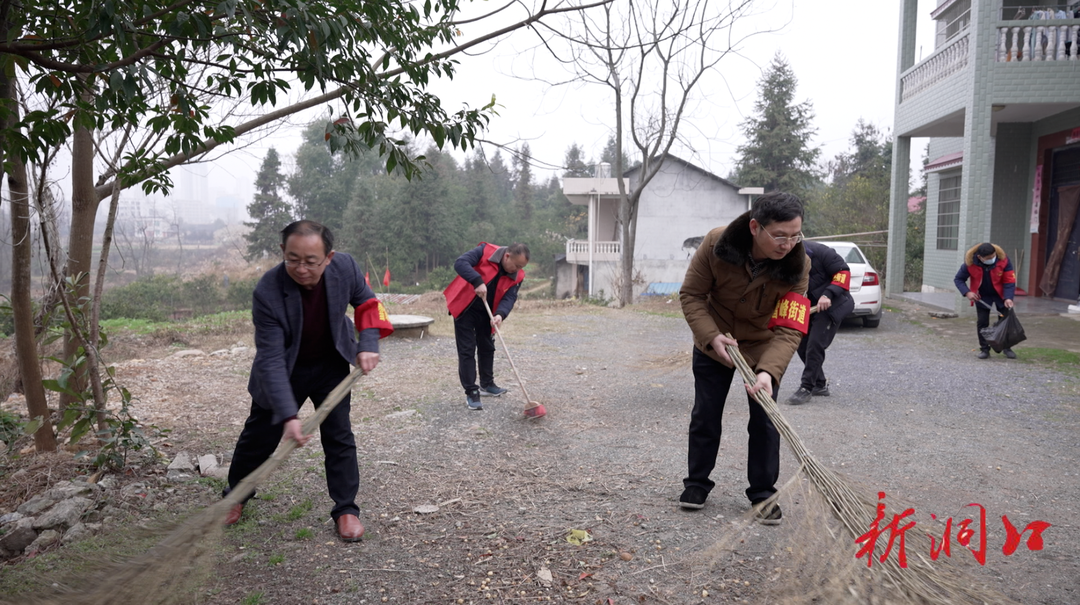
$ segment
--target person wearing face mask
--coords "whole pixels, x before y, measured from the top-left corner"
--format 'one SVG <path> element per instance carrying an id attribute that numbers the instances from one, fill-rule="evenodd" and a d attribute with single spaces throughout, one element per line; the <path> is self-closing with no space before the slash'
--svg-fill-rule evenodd
<path id="1" fill-rule="evenodd" d="M 965 256 L 965 263 L 961 266 L 954 279 L 954 283 L 961 294 L 971 301 L 977 312 L 977 331 L 980 348 L 978 359 L 987 359 L 990 355 L 990 346 L 982 335 L 981 330 L 989 326 L 991 308 L 996 306 L 999 314 L 1013 308 L 1016 286 L 1016 275 L 1012 264 L 1001 247 L 991 243 L 984 242 L 968 250 Z M 1005 349 L 1001 352 L 1009 359 L 1016 359 L 1016 354 L 1010 349 Z"/>

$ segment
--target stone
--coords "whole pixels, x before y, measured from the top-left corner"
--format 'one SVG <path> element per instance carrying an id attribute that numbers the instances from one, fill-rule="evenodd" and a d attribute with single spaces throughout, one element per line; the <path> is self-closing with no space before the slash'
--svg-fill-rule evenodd
<path id="1" fill-rule="evenodd" d="M 36 540 L 38 533 L 29 527 L 17 527 L 4 535 L 0 540 L 0 549 L 15 554 L 21 553 L 28 546 Z"/>
<path id="2" fill-rule="evenodd" d="M 0 516 L 0 525 L 3 525 L 16 522 L 24 516 L 20 513 L 16 512 L 13 512 Z"/>
<path id="3" fill-rule="evenodd" d="M 55 504 L 55 500 L 45 497 L 42 493 L 34 496 L 29 500 L 25 502 L 17 508 L 17 512 L 25 516 L 35 516 L 50 508 Z"/>
<path id="4" fill-rule="evenodd" d="M 195 349 L 184 350 L 178 351 L 170 357 L 179 358 L 194 357 L 205 356 L 205 352 L 201 350 Z"/>
<path id="5" fill-rule="evenodd" d="M 209 354 L 211 356 L 223 356 L 229 354 L 230 351 L 227 349 L 220 349 L 214 351 Z"/>
<path id="6" fill-rule="evenodd" d="M 34 522 L 34 528 L 40 530 L 57 528 L 66 529 L 75 525 L 81 521 L 82 514 L 93 506 L 93 500 L 77 496 L 60 502 L 43 514 Z"/>
<path id="7" fill-rule="evenodd" d="M 55 484 L 52 488 L 45 492 L 45 497 L 50 498 L 55 501 L 59 501 L 76 496 L 94 496 L 103 489 L 98 485 L 84 482 L 73 482 L 63 481 Z"/>
<path id="8" fill-rule="evenodd" d="M 244 353 L 248 351 L 249 347 L 245 346 L 238 346 L 231 349 L 230 353 L 233 355 Z"/>
<path id="9" fill-rule="evenodd" d="M 212 454 L 198 456 L 198 466 L 200 474 L 204 476 L 213 476 L 213 471 L 218 468 L 218 464 L 216 456 Z"/>
<path id="10" fill-rule="evenodd" d="M 83 540 L 91 536 L 101 530 L 101 523 L 77 523 L 69 529 L 63 534 L 62 543 L 69 544 Z"/>
<path id="11" fill-rule="evenodd" d="M 38 534 L 36 538 L 24 551 L 28 554 L 34 554 L 60 541 L 61 536 L 60 532 L 52 529 L 48 529 Z"/>
<path id="12" fill-rule="evenodd" d="M 410 410 L 405 410 L 388 414 L 385 418 L 390 419 L 404 418 L 415 415 L 418 412 L 414 409 L 408 409 Z"/>
<path id="13" fill-rule="evenodd" d="M 180 451 L 174 458 L 167 468 L 168 470 L 187 471 L 194 471 L 195 467 L 190 454 L 185 451 Z"/>

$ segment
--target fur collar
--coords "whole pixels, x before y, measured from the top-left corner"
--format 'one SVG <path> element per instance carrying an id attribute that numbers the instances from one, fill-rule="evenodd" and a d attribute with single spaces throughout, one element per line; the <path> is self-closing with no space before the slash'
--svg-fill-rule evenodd
<path id="1" fill-rule="evenodd" d="M 981 243 L 970 248 L 965 254 L 965 264 L 969 266 L 981 266 L 982 262 L 976 259 L 976 252 Z M 1006 258 L 1005 252 L 999 245 L 991 243 L 994 247 L 998 262 Z"/>
<path id="2" fill-rule="evenodd" d="M 751 260 L 752 240 L 753 236 L 750 231 L 750 213 L 749 210 L 731 222 L 724 230 L 714 247 L 713 253 L 721 260 L 737 266 L 744 266 Z M 800 242 L 780 261 L 767 260 L 767 273 L 770 278 L 790 284 L 797 284 L 803 275 L 804 263 L 806 256 L 803 244 Z"/>

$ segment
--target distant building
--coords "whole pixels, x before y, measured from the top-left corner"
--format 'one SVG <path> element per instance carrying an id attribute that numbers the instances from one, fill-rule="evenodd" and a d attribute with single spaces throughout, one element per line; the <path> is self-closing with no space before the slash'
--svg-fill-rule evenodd
<path id="1" fill-rule="evenodd" d="M 906 220 L 909 204 L 908 177 L 912 137 L 930 137 L 927 177 L 926 221 L 922 291 L 955 292 L 952 279 L 969 248 L 986 240 L 1002 246 L 1016 265 L 1019 286 L 1030 295 L 1074 301 L 1080 296 L 1080 214 L 1075 211 L 1080 199 L 1080 3 L 1075 0 L 940 0 L 932 15 L 938 36 L 933 54 L 915 64 L 918 0 L 902 0 L 894 132 L 893 170 L 886 289 L 903 292 Z M 956 292 L 956 308 L 969 308 Z"/>
<path id="2" fill-rule="evenodd" d="M 712 228 L 726 224 L 747 210 L 747 197 L 738 194 L 738 187 L 728 181 L 677 157 L 668 155 L 658 173 L 643 191 L 639 202 L 634 259 L 634 272 L 643 282 L 634 286 L 635 295 L 645 292 L 651 284 L 667 284 L 668 289 L 682 282 L 691 257 L 702 237 Z M 588 239 L 567 241 L 564 263 L 557 272 L 556 297 L 591 296 L 613 298 L 618 283 L 620 254 L 622 249 L 621 230 L 618 221 L 618 180 L 609 176 L 610 166 L 599 164 L 596 178 L 563 178 L 563 192 L 572 203 L 588 206 Z M 640 167 L 624 173 L 628 190 L 637 184 L 640 175 Z"/>

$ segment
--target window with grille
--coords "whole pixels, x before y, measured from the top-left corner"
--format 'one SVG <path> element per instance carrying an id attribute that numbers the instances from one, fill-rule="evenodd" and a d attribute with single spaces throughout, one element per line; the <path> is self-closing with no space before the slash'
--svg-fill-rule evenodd
<path id="1" fill-rule="evenodd" d="M 961 176 L 958 175 L 940 178 L 939 184 L 938 207 L 937 240 L 937 250 L 958 250 L 958 245 L 960 210 L 960 198 Z"/>

